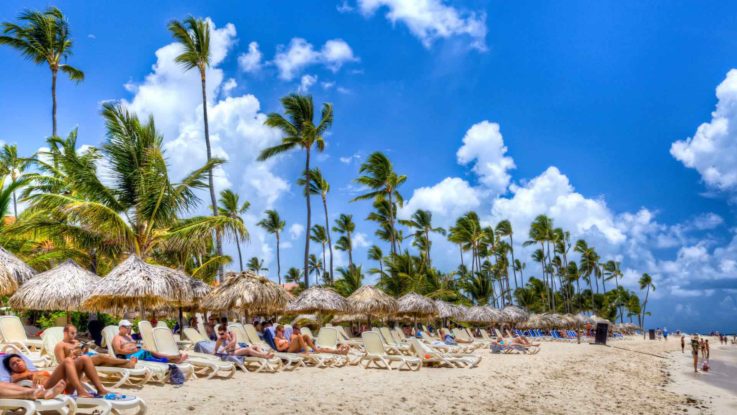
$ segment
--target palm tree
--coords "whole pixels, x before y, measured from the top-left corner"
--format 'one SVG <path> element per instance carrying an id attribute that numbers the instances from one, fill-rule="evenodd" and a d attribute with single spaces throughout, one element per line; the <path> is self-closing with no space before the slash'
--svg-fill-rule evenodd
<path id="1" fill-rule="evenodd" d="M 362 175 L 354 180 L 361 185 L 368 187 L 370 191 L 362 195 L 355 197 L 352 201 L 375 199 L 378 201 L 386 200 L 390 205 L 389 214 L 390 239 L 391 253 L 396 255 L 397 251 L 395 228 L 394 201 L 401 207 L 403 204 L 403 199 L 401 195 L 398 191 L 398 187 L 406 181 L 407 177 L 396 173 L 390 161 L 387 156 L 380 152 L 373 152 L 360 167 L 359 171 Z"/>
<path id="2" fill-rule="evenodd" d="M 646 308 L 648 300 L 649 292 L 651 289 L 655 292 L 655 286 L 653 283 L 652 278 L 648 273 L 643 273 L 639 281 L 640 290 L 646 290 L 645 298 L 642 304 L 641 311 L 642 309 L 640 321 L 644 334 L 646 333 L 645 328 L 644 322 L 644 318 L 646 314 Z"/>
<path id="3" fill-rule="evenodd" d="M 278 283 L 281 284 L 280 252 L 280 235 L 284 228 L 286 223 L 280 217 L 280 216 L 276 210 L 267 210 L 265 213 L 266 217 L 257 223 L 257 226 L 259 226 L 269 233 L 275 235 L 276 242 L 277 264 Z"/>
<path id="4" fill-rule="evenodd" d="M 182 220 L 178 215 L 194 208 L 199 201 L 195 194 L 196 190 L 206 188 L 204 178 L 208 170 L 223 161 L 215 159 L 189 174 L 179 183 L 171 182 L 161 146 L 163 138 L 156 130 L 152 117 L 145 124 L 119 104 L 103 104 L 103 115 L 106 121 L 107 139 L 101 151 L 94 148 L 81 154 L 76 147 L 76 133 L 65 140 L 55 137 L 51 137 L 51 163 L 38 162 L 41 173 L 29 175 L 27 193 L 30 206 L 24 214 L 26 218 L 18 227 L 17 232 L 31 232 L 43 235 L 61 249 L 69 245 L 77 246 L 87 252 L 90 263 L 95 264 L 101 252 L 112 258 L 133 253 L 147 260 L 158 260 L 174 266 L 186 266 L 187 258 L 203 258 L 197 262 L 199 276 L 214 264 L 220 265 L 230 260 L 226 257 L 210 255 L 210 246 L 201 242 L 214 232 L 233 238 L 246 232 L 241 222 L 226 216 L 193 217 Z M 108 181 L 102 182 L 96 171 L 98 162 L 104 162 L 112 172 Z"/>
<path id="5" fill-rule="evenodd" d="M 268 272 L 268 267 L 267 269 L 264 265 L 264 260 L 257 257 L 251 257 L 248 261 L 246 265 L 249 270 L 254 272 L 259 273 L 263 271 Z"/>
<path id="6" fill-rule="evenodd" d="M 328 243 L 328 239 L 327 235 L 326 228 L 320 225 L 316 224 L 311 228 L 310 237 L 309 235 L 311 241 L 321 244 L 322 248 L 322 269 L 325 270 L 326 266 L 326 244 Z"/>
<path id="7" fill-rule="evenodd" d="M 314 168 L 310 174 L 311 183 L 309 183 L 309 192 L 313 195 L 320 195 L 322 200 L 324 211 L 325 226 L 328 246 L 330 255 L 330 280 L 333 281 L 333 249 L 330 231 L 329 219 L 327 203 L 327 194 L 330 190 L 330 186 L 329 184 L 322 174 L 320 168 Z M 306 183 L 305 178 L 300 178 L 297 183 L 303 187 Z"/>
<path id="8" fill-rule="evenodd" d="M 353 248 L 352 239 L 352 235 L 355 230 L 355 224 L 352 220 L 352 215 L 341 214 L 335 221 L 335 225 L 332 229 L 334 232 L 338 232 L 341 236 L 336 243 L 336 249 L 348 252 L 349 262 L 349 266 L 353 265 L 352 252 Z"/>
<path id="9" fill-rule="evenodd" d="M 549 297 L 551 310 L 555 310 L 555 300 L 552 294 L 553 286 L 553 276 L 548 273 L 550 260 L 551 260 L 548 244 L 553 238 L 554 230 L 552 219 L 545 215 L 538 215 L 531 224 L 528 235 L 530 239 L 524 242 L 522 246 L 527 246 L 535 244 L 539 244 L 542 251 L 542 261 L 543 281 L 548 283 L 550 293 Z M 546 253 L 546 247 L 548 248 Z"/>
<path id="10" fill-rule="evenodd" d="M 280 144 L 265 149 L 260 153 L 258 160 L 263 161 L 296 148 L 305 149 L 305 170 L 304 192 L 307 210 L 306 229 L 311 229 L 311 206 L 309 185 L 312 181 L 311 177 L 310 162 L 311 151 L 313 146 L 321 153 L 325 147 L 325 141 L 323 136 L 333 123 L 333 109 L 331 104 L 323 104 L 319 123 L 314 125 L 314 107 L 312 97 L 292 94 L 281 99 L 287 118 L 277 113 L 270 113 L 264 125 L 281 130 L 283 136 Z M 304 267 L 305 286 L 309 287 L 308 270 L 308 261 L 310 245 L 309 238 L 305 238 Z"/>
<path id="11" fill-rule="evenodd" d="M 13 145 L 5 144 L 0 153 L 0 175 L 5 176 L 10 176 L 11 180 L 11 184 L 15 184 L 23 175 L 30 162 L 30 159 L 20 158 L 18 155 L 17 146 Z M 13 209 L 13 213 L 16 218 L 18 217 L 16 192 L 14 190 L 12 194 Z"/>
<path id="12" fill-rule="evenodd" d="M 24 184 L 22 181 L 11 182 L 6 188 L 5 183 L 5 177 L 0 177 L 0 230 L 6 225 L 4 219 L 9 213 L 10 202 L 14 200 L 15 191 Z"/>
<path id="13" fill-rule="evenodd" d="M 323 266 L 319 259 L 312 253 L 309 258 L 309 270 L 311 275 L 314 274 L 315 276 L 315 285 L 319 285 L 318 278 L 323 270 Z"/>
<path id="14" fill-rule="evenodd" d="M 243 223 L 242 215 L 250 208 L 250 201 L 245 201 L 240 205 L 239 199 L 239 195 L 228 189 L 221 192 L 220 197 L 218 211 L 220 215 L 229 217 Z M 238 235 L 239 239 L 235 241 L 238 253 L 240 271 L 243 271 L 242 253 L 241 252 L 240 241 L 248 241 L 249 235 L 246 228 L 246 232 Z"/>
<path id="15" fill-rule="evenodd" d="M 414 237 L 416 242 L 420 240 L 419 245 L 424 248 L 423 252 L 429 265 L 430 263 L 430 250 L 432 244 L 430 240 L 430 233 L 435 233 L 443 235 L 446 235 L 446 231 L 441 227 L 432 227 L 432 213 L 427 210 L 418 209 L 413 214 L 409 220 L 400 220 L 399 223 L 416 230 Z"/>
<path id="16" fill-rule="evenodd" d="M 623 275 L 622 270 L 621 272 L 620 262 L 611 260 L 603 264 L 602 266 L 604 270 L 605 279 L 615 279 L 616 288 L 619 292 L 619 286 L 618 281 Z M 620 323 L 623 323 L 623 318 L 622 301 L 620 300 L 616 305 L 620 315 Z"/>
<path id="17" fill-rule="evenodd" d="M 52 74 L 52 136 L 57 137 L 57 122 L 56 117 L 57 109 L 56 88 L 58 71 L 65 73 L 69 79 L 78 83 L 84 80 L 84 73 L 80 70 L 65 63 L 72 53 L 73 44 L 70 34 L 68 22 L 60 10 L 54 7 L 49 7 L 43 12 L 26 10 L 19 16 L 20 24 L 6 22 L 2 24 L 3 34 L 0 38 L 0 45 L 7 45 L 20 51 L 23 56 L 37 64 L 47 64 Z"/>
<path id="18" fill-rule="evenodd" d="M 514 260 L 514 269 L 515 271 L 520 273 L 520 286 L 522 286 L 525 284 L 524 280 L 523 273 L 526 267 L 526 263 L 522 262 L 518 259 Z"/>
<path id="19" fill-rule="evenodd" d="M 335 281 L 335 290 L 340 294 L 345 297 L 349 296 L 363 285 L 363 275 L 361 266 L 354 266 L 350 267 L 339 267 L 337 271 L 342 276 Z"/>
<path id="20" fill-rule="evenodd" d="M 299 283 L 299 282 L 302 277 L 301 272 L 298 268 L 294 267 L 290 267 L 287 272 L 285 276 L 285 280 L 286 282 L 295 283 Z"/>
<path id="21" fill-rule="evenodd" d="M 209 162 L 212 158 L 207 109 L 206 78 L 206 70 L 210 64 L 210 27 L 208 21 L 190 16 L 182 22 L 174 20 L 169 23 L 168 28 L 172 35 L 183 47 L 183 51 L 174 60 L 187 71 L 196 68 L 200 72 L 204 128 L 207 160 Z M 208 173 L 208 179 L 212 212 L 213 216 L 218 215 L 217 201 L 212 169 Z M 216 247 L 218 255 L 222 255 L 222 241 L 216 233 Z M 218 274 L 222 278 L 223 271 L 221 267 Z"/>
<path id="22" fill-rule="evenodd" d="M 592 310 L 594 306 L 594 293 L 591 281 L 592 275 L 595 280 L 597 294 L 598 292 L 598 278 L 601 277 L 601 269 L 599 263 L 600 258 L 592 246 L 590 248 L 585 240 L 578 240 L 573 250 L 581 255 L 579 267 L 581 274 L 587 281 L 591 290 Z"/>
<path id="23" fill-rule="evenodd" d="M 368 250 L 368 259 L 376 261 L 379 263 L 379 272 L 383 274 L 383 253 L 381 249 L 376 245 L 372 245 Z"/>
<path id="24" fill-rule="evenodd" d="M 516 265 L 516 261 L 514 255 L 513 232 L 512 226 L 510 220 L 502 220 L 496 225 L 495 232 L 498 237 L 509 237 L 509 251 L 511 255 L 512 263 L 513 274 L 515 285 L 515 290 L 518 286 L 516 274 L 517 272 Z"/>

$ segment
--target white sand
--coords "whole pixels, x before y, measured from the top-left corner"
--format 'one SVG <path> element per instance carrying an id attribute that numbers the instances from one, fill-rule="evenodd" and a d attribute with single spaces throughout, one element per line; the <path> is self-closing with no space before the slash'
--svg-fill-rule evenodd
<path id="1" fill-rule="evenodd" d="M 709 341 L 711 346 L 710 361 L 711 371 L 703 373 L 699 364 L 700 373 L 693 373 L 693 362 L 687 337 L 686 353 L 679 351 L 669 354 L 668 370 L 672 380 L 668 389 L 679 394 L 686 396 L 689 401 L 689 413 L 709 413 L 718 414 L 737 413 L 737 345 L 719 345 L 718 338 L 710 336 Z"/>
<path id="2" fill-rule="evenodd" d="M 538 355 L 492 355 L 486 350 L 476 351 L 484 358 L 479 367 L 474 369 L 424 368 L 418 372 L 392 371 L 354 367 L 321 369 L 307 368 L 273 374 L 237 373 L 232 380 L 193 380 L 180 387 L 147 385 L 142 390 L 127 390 L 145 399 L 152 413 L 161 414 L 194 413 L 217 414 L 224 413 L 275 414 L 319 412 L 325 414 L 403 413 L 444 414 L 467 414 L 488 412 L 566 414 L 576 413 L 671 414 L 688 410 L 686 396 L 666 388 L 668 376 L 666 370 L 668 359 L 609 347 L 546 342 Z M 666 352 L 678 349 L 677 341 L 643 341 L 640 337 L 611 343 L 618 347 L 666 356 Z"/>

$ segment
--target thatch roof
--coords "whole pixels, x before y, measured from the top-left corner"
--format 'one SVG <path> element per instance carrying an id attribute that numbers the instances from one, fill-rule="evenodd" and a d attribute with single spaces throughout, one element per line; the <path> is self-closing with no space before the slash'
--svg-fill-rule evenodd
<path id="1" fill-rule="evenodd" d="M 313 313 L 317 312 L 324 313 L 344 313 L 349 311 L 349 306 L 347 300 L 332 289 L 320 287 L 312 287 L 300 293 L 298 297 L 290 302 L 286 309 L 287 312 L 294 313 Z"/>
<path id="2" fill-rule="evenodd" d="M 461 321 L 476 323 L 493 323 L 498 322 L 499 316 L 498 312 L 491 307 L 483 306 L 474 306 L 469 308 L 465 315 L 461 319 Z"/>
<path id="3" fill-rule="evenodd" d="M 434 301 L 416 293 L 410 293 L 399 298 L 397 314 L 411 316 L 432 316 L 437 315 L 438 309 Z"/>
<path id="4" fill-rule="evenodd" d="M 365 285 L 357 290 L 347 298 L 350 308 L 352 313 L 375 316 L 393 314 L 398 310 L 398 304 L 396 300 L 379 289 L 369 285 Z"/>
<path id="5" fill-rule="evenodd" d="M 21 260 L 0 246 L 0 295 L 10 295 L 16 291 L 19 286 L 34 276 L 35 271 Z"/>
<path id="6" fill-rule="evenodd" d="M 291 298 L 285 289 L 266 278 L 251 271 L 246 271 L 239 273 L 227 273 L 225 281 L 219 286 L 212 290 L 202 301 L 202 308 L 214 311 L 242 310 L 252 314 L 272 314 L 282 312 Z"/>
<path id="7" fill-rule="evenodd" d="M 42 310 L 52 311 L 57 310 L 69 311 L 78 310 L 83 300 L 89 296 L 93 289 L 102 279 L 98 276 L 82 268 L 71 260 L 67 261 L 52 269 L 39 274 L 22 285 L 10 299 L 10 306 L 17 309 Z"/>
<path id="8" fill-rule="evenodd" d="M 182 272 L 170 268 L 146 263 L 136 256 L 131 255 L 112 270 L 98 284 L 84 303 L 85 308 L 94 311 L 106 311 L 140 307 L 156 307 L 164 303 L 190 304 L 193 300 L 191 279 Z"/>
<path id="9" fill-rule="evenodd" d="M 440 300 L 436 300 L 435 304 L 438 310 L 438 318 L 449 318 L 458 319 L 463 317 L 465 310 L 459 306 Z"/>
<path id="10" fill-rule="evenodd" d="M 342 315 L 337 315 L 333 318 L 331 322 L 336 324 L 340 323 L 349 322 L 366 321 L 366 317 L 365 315 L 357 314 L 340 314 Z"/>
<path id="11" fill-rule="evenodd" d="M 510 324 L 514 324 L 522 322 L 528 319 L 530 314 L 526 311 L 520 307 L 511 305 L 505 307 L 501 310 L 503 322 Z"/>
<path id="12" fill-rule="evenodd" d="M 289 324 L 292 325 L 298 324 L 302 326 L 321 326 L 320 319 L 316 315 L 312 314 L 300 314 L 293 319 Z"/>

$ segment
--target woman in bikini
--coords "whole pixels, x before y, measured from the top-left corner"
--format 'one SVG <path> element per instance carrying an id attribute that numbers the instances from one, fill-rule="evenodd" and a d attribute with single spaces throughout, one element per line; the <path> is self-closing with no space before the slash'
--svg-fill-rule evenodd
<path id="1" fill-rule="evenodd" d="M 79 397 L 94 397 L 85 388 L 80 380 L 79 372 L 88 377 L 96 389 L 98 394 L 103 395 L 109 393 L 101 383 L 99 377 L 92 364 L 80 364 L 71 358 L 65 358 L 51 373 L 43 370 L 30 370 L 26 364 L 25 360 L 18 354 L 10 354 L 4 358 L 3 365 L 7 371 L 11 374 L 11 382 L 16 383 L 26 380 L 31 381 L 35 385 L 39 385 L 48 390 L 57 391 L 61 382 L 68 393 L 76 391 Z"/>

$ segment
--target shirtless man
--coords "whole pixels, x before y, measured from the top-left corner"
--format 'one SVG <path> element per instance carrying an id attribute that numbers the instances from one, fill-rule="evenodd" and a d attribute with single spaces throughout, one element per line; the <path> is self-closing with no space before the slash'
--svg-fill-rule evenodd
<path id="1" fill-rule="evenodd" d="M 135 358 L 139 360 L 164 362 L 173 363 L 181 363 L 186 360 L 188 356 L 184 352 L 176 356 L 165 355 L 145 350 L 139 348 L 136 341 L 131 337 L 132 325 L 130 321 L 122 319 L 119 323 L 119 332 L 114 338 L 112 344 L 116 357 L 127 359 Z"/>
<path id="2" fill-rule="evenodd" d="M 134 368 L 138 359 L 134 357 L 129 360 L 117 358 L 113 356 L 98 353 L 90 354 L 82 348 L 81 343 L 76 339 L 77 333 L 77 328 L 72 324 L 67 324 L 64 328 L 64 335 L 63 340 L 56 345 L 54 349 L 54 355 L 57 362 L 62 362 L 65 358 L 70 357 L 74 359 L 89 358 L 94 366 L 108 366 L 115 367 Z"/>

